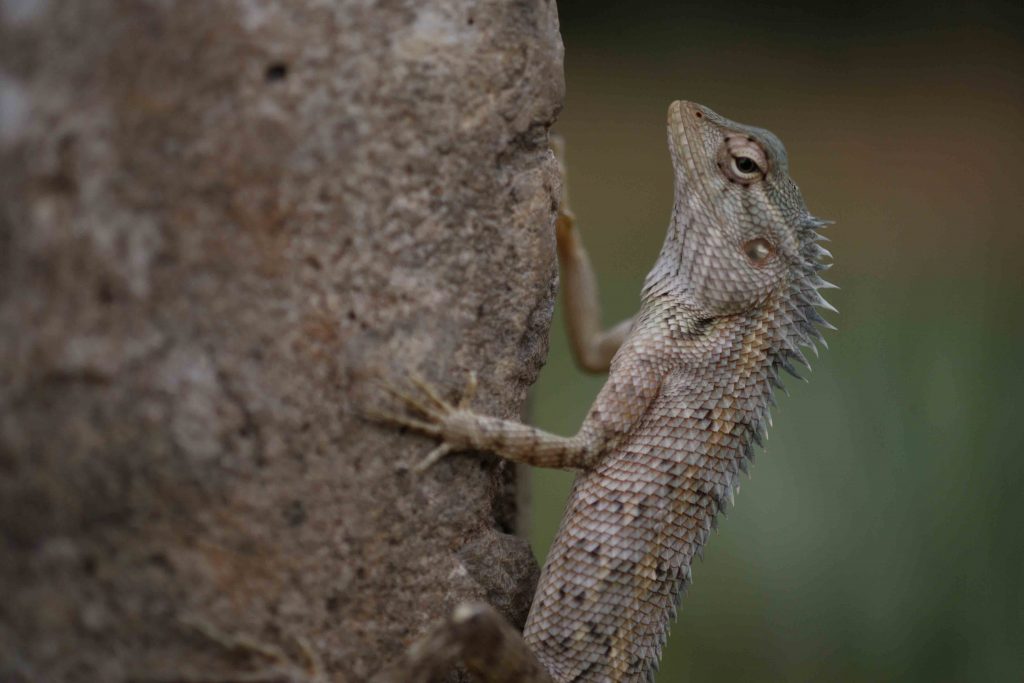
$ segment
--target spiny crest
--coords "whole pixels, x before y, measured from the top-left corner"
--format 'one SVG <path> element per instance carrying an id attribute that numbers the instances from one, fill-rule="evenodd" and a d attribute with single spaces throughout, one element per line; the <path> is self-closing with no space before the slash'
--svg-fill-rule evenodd
<path id="1" fill-rule="evenodd" d="M 784 371 L 798 379 L 805 380 L 794 364 L 799 363 L 810 370 L 810 363 L 802 348 L 810 349 L 816 357 L 820 354 L 816 345 L 828 348 L 821 329 L 836 330 L 835 326 L 822 317 L 818 308 L 837 314 L 838 310 L 826 300 L 821 292 L 836 286 L 821 277 L 821 273 L 830 268 L 831 253 L 820 244 L 828 239 L 818 232 L 832 222 L 808 215 L 797 224 L 798 241 L 800 245 L 800 262 L 794 266 L 794 272 L 786 290 L 780 298 L 780 306 L 773 313 L 778 334 L 778 345 L 770 359 L 763 399 L 751 426 L 751 439 L 744 449 L 741 460 L 741 469 L 746 472 L 746 465 L 754 457 L 753 444 L 763 446 L 771 420 L 770 409 L 775 403 L 772 393 L 774 388 L 789 394 L 779 375 Z"/>
<path id="2" fill-rule="evenodd" d="M 773 360 L 769 381 L 775 386 L 785 390 L 779 378 L 779 369 L 784 370 L 798 379 L 804 379 L 793 365 L 794 361 L 809 369 L 811 365 L 800 347 L 809 348 L 817 358 L 819 354 L 817 344 L 827 349 L 827 343 L 822 333 L 822 329 L 836 330 L 836 327 L 823 318 L 818 309 L 838 313 L 837 309 L 826 300 L 821 291 L 837 287 L 823 278 L 820 274 L 830 268 L 832 255 L 821 243 L 829 240 L 818 231 L 832 223 L 808 215 L 797 226 L 801 261 L 796 265 L 782 309 L 778 312 L 781 344 Z"/>

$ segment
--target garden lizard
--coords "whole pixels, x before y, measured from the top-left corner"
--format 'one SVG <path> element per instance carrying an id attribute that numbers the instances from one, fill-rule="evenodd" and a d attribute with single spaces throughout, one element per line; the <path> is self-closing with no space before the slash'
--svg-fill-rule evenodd
<path id="1" fill-rule="evenodd" d="M 635 317 L 602 333 L 595 278 L 565 200 L 558 221 L 558 249 L 571 347 L 582 368 L 609 372 L 608 378 L 576 435 L 562 438 L 520 423 L 475 413 L 469 407 L 472 389 L 454 406 L 423 380 L 415 379 L 415 391 L 384 385 L 410 412 L 387 412 L 383 418 L 441 440 L 422 465 L 429 465 L 451 451 L 490 451 L 515 462 L 578 471 L 561 525 L 544 567 L 522 637 L 490 608 L 464 605 L 431 637 L 410 652 L 412 667 L 426 672 L 439 651 L 462 659 L 482 680 L 515 682 L 650 681 L 682 593 L 690 581 L 693 556 L 700 554 L 718 514 L 730 500 L 770 422 L 771 395 L 781 368 L 794 374 L 793 361 L 807 364 L 801 345 L 817 351 L 821 326 L 829 327 L 815 308 L 832 309 L 818 291 L 831 285 L 820 277 L 830 257 L 817 230 L 827 223 L 811 216 L 788 170 L 785 148 L 772 132 L 731 122 L 699 104 L 677 100 L 668 109 L 668 138 L 675 178 L 674 206 L 664 245 L 643 286 L 641 310 Z"/>

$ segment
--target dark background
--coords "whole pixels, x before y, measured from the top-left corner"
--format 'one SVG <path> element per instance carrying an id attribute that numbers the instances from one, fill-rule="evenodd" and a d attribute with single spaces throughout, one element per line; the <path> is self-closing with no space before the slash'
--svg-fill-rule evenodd
<path id="1" fill-rule="evenodd" d="M 607 324 L 634 313 L 641 283 L 660 246 L 671 207 L 672 179 L 665 139 L 666 108 L 673 99 L 697 100 L 731 119 L 772 129 L 788 146 L 791 170 L 814 214 L 838 221 L 828 231 L 836 264 L 829 277 L 843 288 L 828 297 L 840 310 L 827 350 L 805 384 L 792 380 L 774 415 L 776 426 L 719 533 L 712 538 L 668 643 L 659 680 L 724 681 L 1010 681 L 1024 675 L 1024 504 L 1024 397 L 1022 257 L 1024 246 L 1024 52 L 1022 3 L 952 5 L 906 2 L 840 7 L 742 2 L 696 3 L 559 2 L 566 52 L 567 104 L 557 128 L 567 139 L 573 207 L 599 273 Z M 571 364 L 560 320 L 555 325 L 551 358 L 534 396 L 533 421 L 564 435 L 575 431 L 604 379 L 583 376 Z M 534 547 L 542 560 L 561 516 L 570 475 L 537 471 L 534 475 Z"/>

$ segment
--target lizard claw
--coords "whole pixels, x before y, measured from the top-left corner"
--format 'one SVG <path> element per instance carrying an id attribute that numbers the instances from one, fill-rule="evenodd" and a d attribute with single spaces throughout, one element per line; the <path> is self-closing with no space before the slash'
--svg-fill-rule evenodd
<path id="1" fill-rule="evenodd" d="M 410 372 L 410 378 L 413 383 L 430 401 L 434 405 L 436 410 L 441 412 L 442 414 L 446 414 L 452 410 L 452 406 L 440 396 L 436 390 L 419 374 L 415 372 Z"/>
<path id="2" fill-rule="evenodd" d="M 436 424 L 428 422 L 395 412 L 373 408 L 368 408 L 361 411 L 363 416 L 368 419 L 375 422 L 392 424 L 411 429 L 417 432 L 430 436 L 440 436 L 440 427 Z"/>
<path id="3" fill-rule="evenodd" d="M 458 403 L 459 410 L 468 410 L 476 393 L 478 386 L 477 376 L 475 371 L 470 371 L 467 377 L 467 381 L 461 397 Z"/>
<path id="4" fill-rule="evenodd" d="M 433 406 L 426 403 L 413 394 L 400 388 L 384 379 L 377 378 L 374 383 L 394 398 L 407 405 L 408 407 L 426 417 L 436 420 L 443 417 L 444 413 L 443 409 L 447 404 L 440 400 L 436 393 L 423 391 L 430 397 Z M 426 385 L 422 379 L 414 380 L 422 391 Z"/>
<path id="5" fill-rule="evenodd" d="M 442 443 L 436 447 L 419 463 L 412 468 L 413 472 L 417 473 L 421 473 L 427 470 L 452 451 L 454 448 L 447 443 Z"/>
<path id="6" fill-rule="evenodd" d="M 476 373 L 470 371 L 463 394 L 455 405 L 445 400 L 433 385 L 416 372 L 409 372 L 409 380 L 415 388 L 415 392 L 400 387 L 383 378 L 374 378 L 374 383 L 389 395 L 403 404 L 408 410 L 419 415 L 419 417 L 404 414 L 394 410 L 375 408 L 363 409 L 363 416 L 371 420 L 405 427 L 422 434 L 443 440 L 423 460 L 412 468 L 414 472 L 423 472 L 457 448 L 445 438 L 445 423 L 452 414 L 458 411 L 468 410 L 478 386 Z"/>

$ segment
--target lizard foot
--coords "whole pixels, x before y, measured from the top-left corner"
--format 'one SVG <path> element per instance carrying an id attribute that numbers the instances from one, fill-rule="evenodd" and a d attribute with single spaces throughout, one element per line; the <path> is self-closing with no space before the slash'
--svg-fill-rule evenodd
<path id="1" fill-rule="evenodd" d="M 374 381 L 379 387 L 403 404 L 410 411 L 419 417 L 389 410 L 373 409 L 365 411 L 366 417 L 375 421 L 393 424 L 408 428 L 425 435 L 441 439 L 441 443 L 436 447 L 419 463 L 413 467 L 413 471 L 421 472 L 427 469 L 451 452 L 465 446 L 460 443 L 452 443 L 447 437 L 445 426 L 456 413 L 468 410 L 477 389 L 477 380 L 475 372 L 470 372 L 460 399 L 455 405 L 446 401 L 433 386 L 417 373 L 410 373 L 410 379 L 416 391 L 410 391 L 398 386 L 383 378 L 378 378 Z"/>

